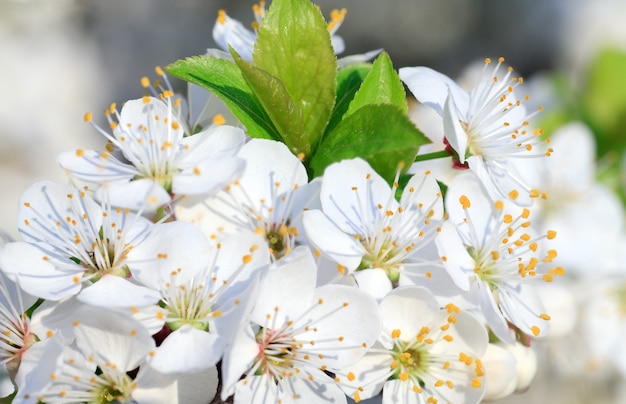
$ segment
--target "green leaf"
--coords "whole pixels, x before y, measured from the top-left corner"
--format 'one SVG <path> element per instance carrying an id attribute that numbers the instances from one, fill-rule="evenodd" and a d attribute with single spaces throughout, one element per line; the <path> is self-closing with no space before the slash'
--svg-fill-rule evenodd
<path id="1" fill-rule="evenodd" d="M 302 111 L 303 134 L 298 135 L 310 145 L 311 150 L 315 149 L 320 140 L 330 116 L 335 100 L 336 77 L 337 73 L 336 61 L 326 23 L 319 9 L 308 0 L 274 0 L 266 14 L 260 27 L 253 55 L 254 65 L 280 80 L 293 101 Z M 283 138 L 288 144 L 290 134 Z"/>
<path id="2" fill-rule="evenodd" d="M 386 52 L 382 52 L 374 62 L 370 71 L 353 99 L 345 116 L 350 115 L 365 105 L 376 104 L 389 104 L 396 105 L 399 109 L 407 115 L 408 109 L 404 87 L 393 67 L 391 60 Z"/>
<path id="3" fill-rule="evenodd" d="M 279 132 L 282 140 L 290 149 L 295 154 L 303 153 L 308 156 L 311 150 L 303 131 L 302 116 L 302 112 L 298 105 L 292 100 L 281 81 L 269 73 L 242 59 L 235 51 L 231 49 L 231 53 L 237 65 L 240 69 L 248 84 L 269 116 L 272 122 Z"/>
<path id="4" fill-rule="evenodd" d="M 583 99 L 583 116 L 596 135 L 599 157 L 611 152 L 619 154 L 626 149 L 626 97 L 626 90 L 626 53 L 620 50 L 610 49 L 601 53 L 591 66 L 587 78 L 587 87 Z"/>
<path id="5" fill-rule="evenodd" d="M 361 85 L 363 81 L 370 71 L 373 66 L 368 63 L 361 63 L 348 66 L 339 70 L 337 76 L 336 101 L 328 124 L 325 130 L 325 136 L 332 131 L 336 125 L 340 122 Z"/>
<path id="6" fill-rule="evenodd" d="M 230 110 L 233 114 L 246 128 L 247 133 L 252 137 L 279 140 L 280 136 L 278 131 L 275 127 L 259 101 L 247 83 L 237 65 L 227 60 L 205 56 L 198 56 L 176 61 L 165 68 L 169 74 L 207 89 L 216 95 Z"/>
<path id="7" fill-rule="evenodd" d="M 430 142 L 397 106 L 386 104 L 366 105 L 341 121 L 320 145 L 310 162 L 310 167 L 314 177 L 321 176 L 328 165 L 341 160 L 358 157 L 365 159 L 378 173 L 391 183 L 401 162 L 406 169 L 411 165 L 420 146 Z"/>

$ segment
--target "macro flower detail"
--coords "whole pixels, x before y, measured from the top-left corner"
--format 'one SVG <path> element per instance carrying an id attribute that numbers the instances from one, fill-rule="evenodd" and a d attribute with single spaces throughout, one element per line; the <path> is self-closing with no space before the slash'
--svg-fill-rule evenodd
<path id="1" fill-rule="evenodd" d="M 448 190 L 446 205 L 450 218 L 443 226 L 437 242 L 444 265 L 454 282 L 482 312 L 489 327 L 498 338 L 509 343 L 514 343 L 509 329 L 511 325 L 527 335 L 536 337 L 547 335 L 550 316 L 544 312 L 542 304 L 533 286 L 533 282 L 552 282 L 554 278 L 564 274 L 564 269 L 558 266 L 548 269 L 544 268 L 558 255 L 555 249 L 544 250 L 543 241 L 555 238 L 557 232 L 549 231 L 542 235 L 535 235 L 532 230 L 529 210 L 505 204 L 500 200 L 494 204 L 482 189 L 477 179 L 470 175 L 461 175 L 453 181 Z"/>
<path id="2" fill-rule="evenodd" d="M 241 230 L 251 231 L 263 237 L 271 254 L 272 260 L 277 260 L 288 254 L 303 240 L 301 225 L 301 216 L 305 207 L 317 199 L 318 191 L 318 182 L 308 184 L 307 173 L 301 161 L 282 143 L 263 139 L 251 139 L 241 150 L 237 156 L 247 163 L 241 178 L 218 193 L 197 204 L 189 204 L 182 200 L 176 208 L 176 218 L 197 225 L 209 238 L 214 239 L 221 233 L 231 234 Z M 269 160 L 264 156 L 273 156 Z"/>
<path id="3" fill-rule="evenodd" d="M 109 142 L 105 151 L 79 149 L 61 154 L 58 159 L 60 165 L 77 179 L 98 187 L 97 191 L 99 196 L 106 190 L 110 203 L 114 206 L 150 211 L 168 203 L 178 195 L 207 195 L 219 189 L 236 178 L 243 168 L 243 163 L 233 156 L 243 144 L 245 137 L 241 129 L 224 125 L 210 128 L 191 136 L 184 137 L 185 131 L 171 105 L 171 93 L 161 99 L 145 96 L 140 99 L 127 101 L 119 114 L 114 103 L 105 112 L 113 133 L 109 133 L 92 123 L 91 114 L 86 114 L 85 119 L 93 125 Z"/>
<path id="4" fill-rule="evenodd" d="M 167 327 L 167 333 L 163 342 L 156 350 L 150 365 L 162 373 L 191 373 L 204 370 L 216 364 L 250 309 L 259 279 L 263 276 L 269 264 L 269 252 L 261 247 L 263 240 L 257 234 L 243 233 L 220 239 L 216 245 L 206 246 L 208 256 L 196 266 L 180 266 L 175 263 L 160 262 L 156 265 L 147 265 L 137 277 L 139 281 L 159 292 L 161 296 L 160 303 L 164 310 L 158 314 Z M 195 252 L 187 248 L 188 253 Z"/>
<path id="5" fill-rule="evenodd" d="M 516 90 L 523 82 L 523 78 L 513 76 L 513 70 L 510 66 L 502 77 L 500 70 L 505 58 L 499 58 L 493 69 L 491 59 L 487 58 L 480 79 L 472 91 L 468 93 L 448 77 L 427 67 L 407 67 L 399 69 L 400 77 L 418 101 L 432 108 L 442 117 L 445 136 L 456 163 L 472 170 L 481 180 L 494 200 L 506 198 L 511 199 L 522 205 L 527 205 L 542 194 L 531 187 L 516 166 L 520 158 L 545 156 L 550 154 L 551 149 L 545 150 L 538 146 L 540 136 L 543 132 L 539 129 L 531 130 L 529 121 L 537 112 L 527 113 L 523 100 L 528 100 L 528 94 L 520 99 L 516 94 Z"/>
<path id="6" fill-rule="evenodd" d="M 345 402 L 345 397 L 328 373 L 359 360 L 375 340 L 380 330 L 380 319 L 375 300 L 364 292 L 346 285 L 327 285 L 315 289 L 316 269 L 314 258 L 307 247 L 300 246 L 268 272 L 259 291 L 257 303 L 251 314 L 251 323 L 243 327 L 224 356 L 223 372 L 224 382 L 223 399 L 234 393 L 236 403 L 257 403 L 282 401 L 295 402 Z"/>
<path id="7" fill-rule="evenodd" d="M 159 260 L 157 253 L 150 256 L 139 254 L 149 245 L 169 240 L 158 252 L 165 257 L 183 257 L 181 246 L 191 247 L 197 244 L 192 233 L 177 230 L 188 225 L 192 231 L 194 227 L 184 223 L 153 224 L 143 217 L 122 209 L 99 204 L 85 192 L 72 187 L 48 181 L 42 181 L 32 185 L 22 196 L 18 213 L 19 229 L 24 241 L 6 244 L 2 259 L 2 265 L 7 273 L 17 275 L 22 288 L 35 296 L 56 300 L 79 293 L 82 289 L 106 276 L 129 277 L 135 266 L 148 265 Z M 179 237 L 170 239 L 174 231 Z M 129 282 L 129 288 L 137 286 Z"/>
<path id="8" fill-rule="evenodd" d="M 488 345 L 487 333 L 479 321 L 453 304 L 441 309 L 433 294 L 421 287 L 406 286 L 395 289 L 382 299 L 380 306 L 383 328 L 377 343 L 360 362 L 337 372 L 337 382 L 356 402 L 375 396 L 383 389 L 383 403 L 479 403 L 484 393 L 485 385 L 484 375 L 485 371 L 480 359 Z"/>
<path id="9" fill-rule="evenodd" d="M 426 266 L 432 263 L 425 258 L 424 250 L 428 249 L 437 234 L 443 215 L 443 202 L 440 189 L 435 180 L 426 173 L 415 174 L 407 183 L 399 202 L 395 199 L 397 183 L 390 187 L 363 159 L 352 159 L 333 164 L 325 170 L 320 197 L 323 210 L 309 210 L 304 213 L 304 226 L 311 243 L 324 255 L 339 265 L 328 278 L 332 279 L 348 274 L 354 275 L 361 286 L 376 296 L 384 296 L 401 277 L 411 283 L 427 279 Z"/>
<path id="10" fill-rule="evenodd" d="M 44 402 L 49 403 L 84 402 L 95 403 L 105 403 L 112 402 L 131 403 L 134 391 L 142 386 L 141 375 L 135 381 L 126 373 L 136 369 L 145 362 L 154 347 L 154 342 L 147 331 L 138 323 L 131 319 L 112 312 L 104 311 L 87 306 L 83 306 L 72 314 L 74 318 L 73 324 L 77 345 L 64 347 L 62 354 L 56 368 L 51 371 L 47 369 L 35 369 L 35 374 L 42 372 L 49 382 L 38 390 L 27 389 L 19 394 L 19 402 L 28 403 Z"/>

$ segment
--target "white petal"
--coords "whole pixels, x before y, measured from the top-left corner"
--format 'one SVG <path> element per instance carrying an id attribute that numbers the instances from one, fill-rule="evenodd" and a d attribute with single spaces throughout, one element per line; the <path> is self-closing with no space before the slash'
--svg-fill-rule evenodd
<path id="1" fill-rule="evenodd" d="M 107 362 L 120 371 L 129 371 L 135 369 L 148 355 L 155 347 L 154 341 L 146 329 L 133 319 L 104 309 L 89 307 L 84 305 L 74 313 L 74 331 L 77 344 L 86 357 L 94 356 L 97 364 L 101 365 Z"/>
<path id="2" fill-rule="evenodd" d="M 436 178 L 432 175 L 422 172 L 418 172 L 411 177 L 405 187 L 401 198 L 400 203 L 404 210 L 417 209 L 421 210 L 427 215 L 431 209 L 433 213 L 431 217 L 432 220 L 443 220 L 443 199 L 441 196 L 441 189 L 437 183 Z M 414 188 L 414 192 L 409 191 Z M 422 205 L 421 209 L 419 204 Z"/>
<path id="3" fill-rule="evenodd" d="M 381 315 L 383 322 L 383 330 L 388 331 L 399 329 L 403 340 L 408 340 L 418 335 L 421 329 L 425 324 L 429 324 L 438 316 L 439 310 L 439 306 L 433 294 L 429 291 L 421 287 L 411 286 L 407 286 L 394 289 L 381 301 L 380 306 Z M 383 335 L 382 341 L 391 342 L 388 335 Z"/>
<path id="4" fill-rule="evenodd" d="M 479 302 L 482 313 L 486 320 L 489 327 L 499 339 L 507 343 L 514 343 L 514 339 L 508 326 L 506 319 L 500 310 L 492 293 L 488 285 L 481 281 L 477 280 L 471 285 L 470 292 L 474 299 Z"/>
<path id="5" fill-rule="evenodd" d="M 228 50 L 230 45 L 244 60 L 252 61 L 252 54 L 256 38 L 256 34 L 244 27 L 242 23 L 224 14 L 223 16 L 223 20 L 218 19 L 215 24 L 212 32 L 213 38 L 218 46 L 224 50 Z"/>
<path id="6" fill-rule="evenodd" d="M 276 315 L 275 323 L 282 324 L 297 318 L 310 307 L 313 298 L 316 281 L 316 266 L 311 251 L 306 247 L 302 246 L 297 248 L 280 261 L 277 266 L 270 269 L 267 273 L 257 299 L 257 303 L 251 315 L 251 320 L 260 325 L 265 325 L 267 321 L 266 317 L 269 312 Z M 277 306 L 279 311 L 275 312 Z"/>
<path id="7" fill-rule="evenodd" d="M 118 276 L 110 275 L 105 275 L 92 285 L 84 289 L 76 298 L 80 301 L 95 306 L 106 308 L 128 308 L 132 306 L 142 306 L 156 304 L 161 298 L 160 294 L 154 290 L 134 284 L 127 280 Z"/>
<path id="8" fill-rule="evenodd" d="M 118 160 L 113 154 L 105 153 L 95 150 L 80 150 L 64 152 L 57 157 L 58 164 L 65 170 L 71 173 L 72 176 L 81 180 L 94 183 L 98 183 L 108 181 L 130 181 L 135 175 L 139 174 L 139 170 L 132 165 Z"/>
<path id="9" fill-rule="evenodd" d="M 481 243 L 484 242 L 486 236 L 491 230 L 490 223 L 494 214 L 494 201 L 489 197 L 478 179 L 470 173 L 466 173 L 456 177 L 449 186 L 446 194 L 445 203 L 446 210 L 451 221 L 456 224 L 459 230 L 464 236 L 465 241 L 472 239 L 469 227 L 462 224 L 467 221 L 471 221 L 476 235 L 476 241 Z M 461 196 L 466 196 L 470 203 L 469 209 L 464 210 L 460 201 Z"/>
<path id="10" fill-rule="evenodd" d="M 368 293 L 378 301 L 379 301 L 392 290 L 392 285 L 384 270 L 377 268 L 369 269 L 356 271 L 352 274 L 359 289 Z"/>
<path id="11" fill-rule="evenodd" d="M 253 404 L 278 403 L 278 387 L 273 378 L 265 373 L 261 375 L 249 375 L 244 380 L 237 382 L 236 387 L 234 404 Z"/>
<path id="12" fill-rule="evenodd" d="M 98 200 L 109 201 L 111 205 L 136 210 L 143 210 L 150 212 L 169 202 L 172 199 L 162 186 L 150 179 L 145 178 L 126 182 L 114 182 L 106 183 L 96 191 L 96 196 Z"/>
<path id="13" fill-rule="evenodd" d="M 355 399 L 356 392 L 361 400 L 373 397 L 381 393 L 383 386 L 389 377 L 391 372 L 391 366 L 393 359 L 391 352 L 381 352 L 381 345 L 374 345 L 373 350 L 368 352 L 359 362 L 349 367 L 345 367 L 335 373 L 341 380 L 340 386 L 349 397 Z M 353 374 L 348 378 L 349 372 Z"/>
<path id="14" fill-rule="evenodd" d="M 312 341 L 308 344 L 305 344 L 303 350 L 309 350 L 314 353 L 309 361 L 326 365 L 332 368 L 339 368 L 353 364 L 362 358 L 368 348 L 372 346 L 380 334 L 381 326 L 381 319 L 375 299 L 367 293 L 351 287 L 342 285 L 327 285 L 316 289 L 313 301 L 314 307 L 294 323 L 294 328 L 303 327 L 308 324 L 315 324 L 315 328 L 297 335 L 300 341 Z M 317 353 L 323 354 L 323 358 L 318 360 Z"/>
<path id="15" fill-rule="evenodd" d="M 74 220 L 80 225 L 84 222 L 88 222 L 94 229 L 99 229 L 102 222 L 102 208 L 89 196 L 83 196 L 81 192 L 75 188 L 51 181 L 45 180 L 34 183 L 23 193 L 20 199 L 18 214 L 18 229 L 24 240 L 28 242 L 35 242 L 44 241 L 57 246 L 65 246 L 67 234 L 75 235 L 75 230 L 71 229 L 67 219 Z"/>
<path id="16" fill-rule="evenodd" d="M 382 47 L 381 49 L 372 50 L 362 54 L 357 54 L 345 56 L 337 59 L 337 68 L 340 69 L 348 66 L 354 64 L 368 62 L 379 54 L 383 51 Z"/>
<path id="17" fill-rule="evenodd" d="M 177 160 L 177 165 L 182 168 L 192 167 L 205 159 L 215 160 L 230 157 L 234 157 L 245 143 L 245 133 L 239 128 L 227 125 L 223 125 L 212 128 L 182 139 L 180 143 L 183 149 Z"/>
<path id="18" fill-rule="evenodd" d="M 382 402 L 384 404 L 424 404 L 422 394 L 416 394 L 412 389 L 412 383 L 402 381 L 398 379 L 393 379 L 384 384 Z"/>
<path id="19" fill-rule="evenodd" d="M 314 376 L 313 381 L 310 381 L 303 376 L 284 379 L 281 385 L 283 388 L 279 393 L 277 402 L 284 403 L 347 403 L 345 394 L 333 380 L 325 374 L 320 371 Z"/>
<path id="20" fill-rule="evenodd" d="M 214 266 L 213 281 L 217 284 L 229 284 L 228 290 L 222 294 L 220 301 L 231 298 L 247 290 L 251 282 L 265 272 L 270 262 L 268 249 L 264 248 L 265 244 L 265 240 L 260 236 L 248 231 L 243 231 L 220 239 L 220 248 Z"/>
<path id="21" fill-rule="evenodd" d="M 320 197 L 324 213 L 344 232 L 353 235 L 372 235 L 374 227 L 384 213 L 379 207 L 395 212 L 398 206 L 390 187 L 381 176 L 372 169 L 368 163 L 359 158 L 333 163 L 325 169 Z"/>
<path id="22" fill-rule="evenodd" d="M 167 404 L 176 402 L 177 396 L 177 383 L 178 379 L 173 375 L 161 373 L 149 366 L 145 365 L 140 368 L 135 380 L 136 386 L 132 393 L 133 400 L 139 404 Z"/>
<path id="23" fill-rule="evenodd" d="M 197 228 L 187 223 L 175 221 L 161 224 L 154 229 L 147 238 L 137 245 L 128 253 L 127 262 L 132 275 L 139 281 L 148 287 L 159 290 L 164 280 L 169 281 L 173 270 L 181 269 L 179 276 L 181 283 L 189 279 L 196 274 L 206 269 L 211 250 L 210 244 L 206 238 Z"/>
<path id="24" fill-rule="evenodd" d="M 73 265 L 70 261 L 62 271 L 58 269 L 45 259 L 46 255 L 41 252 L 36 246 L 21 242 L 16 242 L 5 245 L 1 258 L 2 267 L 6 273 L 18 276 L 19 284 L 24 290 L 32 295 L 46 299 L 57 300 L 78 293 L 81 289 L 81 281 L 84 268 L 77 264 Z"/>
<path id="25" fill-rule="evenodd" d="M 499 290 L 500 294 L 500 307 L 505 317 L 512 323 L 529 336 L 541 337 L 549 334 L 549 321 L 543 320 L 538 316 L 546 312 L 545 311 L 537 293 L 532 285 L 528 284 L 508 285 L 501 285 Z M 539 331 L 536 335 L 533 333 Z"/>
<path id="26" fill-rule="evenodd" d="M 469 290 L 469 280 L 468 271 L 472 271 L 475 265 L 472 258 L 467 251 L 466 247 L 455 226 L 451 221 L 447 221 L 442 225 L 440 234 L 436 239 L 437 248 L 443 260 L 444 267 L 447 272 L 456 286 L 465 291 Z"/>
<path id="27" fill-rule="evenodd" d="M 310 210 L 303 213 L 303 224 L 307 235 L 311 243 L 326 256 L 343 266 L 348 271 L 352 271 L 357 268 L 366 252 L 363 246 L 353 237 L 341 231 L 325 214 L 318 210 Z"/>
<path id="28" fill-rule="evenodd" d="M 50 374 L 56 371 L 61 365 L 62 358 L 63 342 L 62 338 L 58 335 L 38 342 L 33 345 L 23 353 L 15 380 L 19 392 L 30 391 L 41 391 L 50 381 Z"/>
<path id="29" fill-rule="evenodd" d="M 221 398 L 223 400 L 235 393 L 235 385 L 240 380 L 241 376 L 248 372 L 253 361 L 259 352 L 259 347 L 257 343 L 251 327 L 248 325 L 241 328 L 233 339 L 222 360 L 222 387 Z"/>
<path id="30" fill-rule="evenodd" d="M 448 96 L 444 105 L 442 114 L 444 130 L 447 139 L 450 145 L 458 155 L 460 164 L 465 163 L 465 157 L 467 149 L 468 137 L 467 133 L 461 125 L 459 116 L 458 116 L 451 96 Z"/>
<path id="31" fill-rule="evenodd" d="M 420 103 L 428 105 L 441 115 L 443 110 L 445 101 L 449 94 L 452 94 L 459 111 L 466 112 L 469 107 L 469 95 L 456 84 L 453 80 L 446 76 L 427 67 L 402 67 L 398 72 L 401 79 L 406 85 Z"/>
<path id="32" fill-rule="evenodd" d="M 188 195 L 209 194 L 217 192 L 238 178 L 244 170 L 244 161 L 234 157 L 232 158 L 214 159 L 206 159 L 192 168 L 173 175 L 172 192 L 177 195 Z"/>
<path id="33" fill-rule="evenodd" d="M 240 186 L 233 187 L 233 193 L 237 193 L 238 189 L 244 190 L 249 199 L 242 197 L 238 198 L 243 202 L 252 204 L 256 211 L 260 211 L 264 200 L 267 205 L 275 203 L 282 193 L 291 191 L 297 186 L 302 186 L 308 183 L 308 177 L 303 164 L 283 143 L 264 139 L 251 139 L 241 150 L 238 156 L 246 160 L 246 171 L 239 181 Z"/>
<path id="34" fill-rule="evenodd" d="M 226 341 L 221 340 L 218 335 L 197 329 L 189 325 L 185 325 L 170 334 L 157 349 L 150 365 L 159 371 L 165 373 L 196 373 L 207 369 L 215 365 L 221 358 Z"/>
<path id="35" fill-rule="evenodd" d="M 515 358 L 507 351 L 501 347 L 494 344 L 489 344 L 488 348 L 482 359 L 486 375 L 486 390 L 484 400 L 488 401 L 497 400 L 508 396 L 513 393 L 517 385 L 517 373 L 515 367 Z"/>

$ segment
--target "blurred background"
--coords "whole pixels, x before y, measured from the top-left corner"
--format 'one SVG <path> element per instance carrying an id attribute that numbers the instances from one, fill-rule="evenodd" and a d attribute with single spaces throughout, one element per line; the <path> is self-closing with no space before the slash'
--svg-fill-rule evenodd
<path id="1" fill-rule="evenodd" d="M 219 8 L 247 25 L 253 20 L 252 1 L 204 0 L 49 0 L 0 0 L 0 215 L 0 226 L 17 237 L 15 218 L 20 194 L 37 179 L 64 179 L 64 174 L 56 164 L 57 153 L 77 148 L 99 148 L 103 141 L 92 128 L 83 122 L 84 112 L 94 112 L 94 122 L 104 125 L 103 110 L 111 103 L 140 97 L 143 92 L 139 82 L 142 76 L 154 77 L 154 67 L 166 65 L 180 58 L 200 54 L 215 46 L 211 33 Z M 573 88 L 584 85 L 587 69 L 598 53 L 609 47 L 626 51 L 626 1 L 622 0 L 333 0 L 318 0 L 318 4 L 326 17 L 333 8 L 348 8 L 347 16 L 338 33 L 346 42 L 345 56 L 384 47 L 397 67 L 426 65 L 456 78 L 468 64 L 486 57 L 502 56 L 526 78 L 557 71 Z M 545 366 L 527 392 L 502 400 L 497 403 L 557 403 L 626 402 L 621 379 L 584 384 L 589 380 L 556 378 Z"/>

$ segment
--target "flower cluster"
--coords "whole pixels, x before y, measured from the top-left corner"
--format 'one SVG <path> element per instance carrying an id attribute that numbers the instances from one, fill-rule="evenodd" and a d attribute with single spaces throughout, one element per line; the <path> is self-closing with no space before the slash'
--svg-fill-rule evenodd
<path id="1" fill-rule="evenodd" d="M 110 128 L 98 127 L 90 113 L 84 119 L 106 139 L 101 150 L 76 149 L 59 155 L 58 163 L 68 174 L 69 184 L 39 181 L 22 193 L 18 217 L 19 242 L 2 233 L 0 268 L 1 394 L 17 403 L 122 402 L 153 403 L 198 402 L 234 398 L 235 403 L 296 402 L 358 402 L 381 394 L 384 403 L 477 403 L 527 388 L 534 373 L 516 352 L 526 352 L 532 340 L 550 335 L 550 319 L 537 288 L 565 274 L 562 266 L 556 264 L 555 231 L 536 221 L 538 202 L 549 197 L 524 176 L 553 153 L 539 130 L 533 130 L 520 91 L 522 79 L 488 59 L 474 89 L 467 93 L 450 78 L 423 66 L 393 70 L 386 53 L 366 65 L 380 50 L 336 60 L 345 45 L 336 33 L 347 12 L 336 9 L 327 25 L 316 7 L 303 0 L 276 0 L 266 12 L 264 2 L 254 6 L 253 32 L 220 10 L 213 33 L 223 50 L 170 67 L 171 73 L 213 91 L 233 113 L 231 118 L 192 111 L 193 102 L 174 93 L 164 70 L 157 68 L 158 81 L 140 80 L 147 94 L 104 111 Z M 451 181 L 413 161 L 429 158 L 417 152 L 427 139 L 408 118 L 403 82 L 421 103 L 439 112 L 448 147 L 440 153 L 456 171 Z M 330 68 L 303 69 L 296 79 L 280 65 L 283 49 L 273 62 L 267 39 L 282 35 L 288 30 L 286 50 L 293 65 L 332 62 Z M 295 46 L 308 29 L 322 39 L 311 42 L 312 59 Z M 304 27 L 283 26 L 290 12 L 298 12 Z M 518 371 L 511 378 L 496 371 L 504 366 Z M 517 164 L 535 156 L 522 171 Z M 189 96 L 205 90 L 191 86 Z"/>

